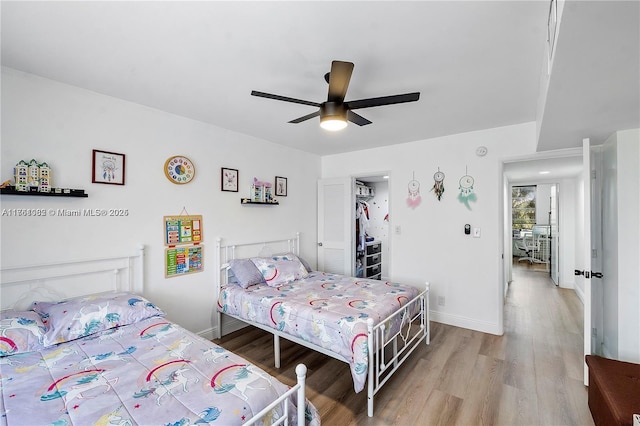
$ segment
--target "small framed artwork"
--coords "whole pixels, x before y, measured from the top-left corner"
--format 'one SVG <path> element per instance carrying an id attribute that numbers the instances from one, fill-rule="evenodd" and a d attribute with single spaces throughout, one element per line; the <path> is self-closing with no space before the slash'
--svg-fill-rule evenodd
<path id="1" fill-rule="evenodd" d="M 221 190 L 223 191 L 238 192 L 238 181 L 239 173 L 237 169 L 221 168 Z"/>
<path id="2" fill-rule="evenodd" d="M 287 178 L 285 177 L 276 176 L 275 179 L 275 195 L 278 196 L 287 196 Z"/>
<path id="3" fill-rule="evenodd" d="M 120 185 L 125 185 L 125 155 L 123 154 L 98 150 L 92 150 L 92 183 L 98 183 Z"/>

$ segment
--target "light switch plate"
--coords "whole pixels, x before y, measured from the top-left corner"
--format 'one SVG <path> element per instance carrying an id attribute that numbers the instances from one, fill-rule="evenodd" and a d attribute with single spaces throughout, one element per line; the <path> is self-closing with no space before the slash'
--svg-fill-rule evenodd
<path id="1" fill-rule="evenodd" d="M 481 229 L 479 228 L 473 228 L 473 237 L 476 238 L 480 238 L 481 234 Z"/>

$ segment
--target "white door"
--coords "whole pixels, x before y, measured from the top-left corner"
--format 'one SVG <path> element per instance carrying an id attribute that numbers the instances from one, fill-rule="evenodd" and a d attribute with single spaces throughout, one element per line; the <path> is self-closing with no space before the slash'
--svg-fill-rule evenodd
<path id="1" fill-rule="evenodd" d="M 591 354 L 591 285 L 590 281 L 591 265 L 591 177 L 590 150 L 590 146 L 589 139 L 583 139 L 583 168 L 582 172 L 584 201 L 583 205 L 584 225 L 584 236 L 582 254 L 581 258 L 576 259 L 579 263 L 576 272 L 578 279 L 582 280 L 584 292 L 584 355 Z M 584 367 L 584 384 L 588 387 L 588 369 L 585 362 Z"/>
<path id="2" fill-rule="evenodd" d="M 550 228 L 550 249 L 551 253 L 550 266 L 551 278 L 557 287 L 559 284 L 559 230 L 558 226 L 559 220 L 558 197 L 559 187 L 557 183 L 551 186 L 550 209 L 550 216 L 549 220 Z"/>
<path id="3" fill-rule="evenodd" d="M 601 189 L 599 182 L 599 167 L 596 163 L 600 161 L 600 157 L 595 155 L 595 148 L 590 148 L 589 139 L 582 139 L 582 177 L 584 184 L 584 242 L 582 250 L 582 258 L 575 259 L 581 263 L 575 273 L 581 273 L 578 277 L 584 285 L 584 354 L 587 355 L 599 353 L 597 333 L 602 333 L 602 298 L 601 294 L 603 261 L 602 252 L 602 240 L 600 236 L 602 225 L 602 216 L 600 207 Z M 589 383 L 589 373 L 585 362 L 584 367 L 584 383 L 587 387 Z"/>
<path id="4" fill-rule="evenodd" d="M 354 252 L 352 240 L 355 225 L 354 180 L 350 177 L 341 178 L 323 179 L 318 182 L 318 270 L 350 276 L 354 276 Z"/>

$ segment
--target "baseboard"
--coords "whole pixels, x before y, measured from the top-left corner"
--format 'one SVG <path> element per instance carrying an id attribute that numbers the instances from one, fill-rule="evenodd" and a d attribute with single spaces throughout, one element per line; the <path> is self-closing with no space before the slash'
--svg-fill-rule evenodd
<path id="1" fill-rule="evenodd" d="M 585 296 L 583 291 L 580 287 L 576 286 L 574 286 L 574 290 L 576 294 L 580 300 L 583 305 L 584 305 L 584 298 Z"/>
<path id="2" fill-rule="evenodd" d="M 559 286 L 560 288 L 573 289 L 577 288 L 575 281 L 567 282 L 562 282 L 562 280 L 559 284 Z"/>
<path id="3" fill-rule="evenodd" d="M 247 326 L 248 324 L 244 322 L 234 318 L 224 315 L 223 314 L 222 327 L 222 336 L 229 334 Z M 219 324 L 217 327 L 210 328 L 196 333 L 198 335 L 208 340 L 212 340 L 217 338 Z"/>
<path id="4" fill-rule="evenodd" d="M 222 336 L 226 335 L 241 329 L 249 325 L 247 323 L 232 317 L 226 315 L 222 315 Z"/>
<path id="5" fill-rule="evenodd" d="M 502 326 L 496 323 L 492 323 L 484 321 L 480 321 L 471 318 L 450 314 L 434 311 L 430 311 L 430 319 L 436 322 L 477 331 L 496 335 L 500 335 L 504 334 Z"/>
<path id="6" fill-rule="evenodd" d="M 211 328 L 195 333 L 198 335 L 203 338 L 207 340 L 213 340 L 217 334 L 217 327 L 215 328 Z"/>

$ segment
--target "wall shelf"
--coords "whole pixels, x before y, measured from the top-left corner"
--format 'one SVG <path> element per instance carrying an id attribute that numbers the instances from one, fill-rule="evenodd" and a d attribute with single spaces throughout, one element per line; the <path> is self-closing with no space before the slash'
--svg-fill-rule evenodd
<path id="1" fill-rule="evenodd" d="M 279 203 L 277 202 L 259 202 L 253 201 L 249 198 L 242 198 L 241 200 L 241 204 L 245 205 L 249 204 L 256 205 L 279 205 Z"/>
<path id="2" fill-rule="evenodd" d="M 31 196 L 37 196 L 60 197 L 66 197 L 87 198 L 88 194 L 84 193 L 84 190 L 70 190 L 75 192 L 66 193 L 46 192 L 28 191 L 30 192 L 16 191 L 14 187 L 8 186 L 10 187 L 0 188 L 0 194 L 5 195 Z"/>

